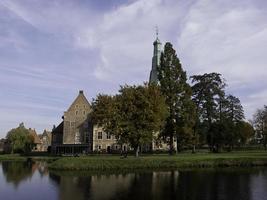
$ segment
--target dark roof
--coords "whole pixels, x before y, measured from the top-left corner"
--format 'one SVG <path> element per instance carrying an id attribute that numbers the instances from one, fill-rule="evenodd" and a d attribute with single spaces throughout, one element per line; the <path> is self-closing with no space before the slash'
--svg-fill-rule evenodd
<path id="1" fill-rule="evenodd" d="M 64 122 L 62 121 L 56 128 L 52 130 L 52 134 L 63 134 L 63 132 Z"/>

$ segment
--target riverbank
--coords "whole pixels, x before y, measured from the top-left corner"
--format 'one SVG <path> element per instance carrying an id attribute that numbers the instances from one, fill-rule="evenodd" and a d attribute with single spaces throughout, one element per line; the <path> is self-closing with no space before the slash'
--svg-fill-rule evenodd
<path id="1" fill-rule="evenodd" d="M 130 156 L 126 158 L 121 158 L 117 156 L 95 156 L 75 157 L 71 157 L 61 158 L 49 164 L 49 168 L 55 170 L 92 170 L 96 171 L 119 170 L 127 170 L 150 169 L 174 169 L 197 168 L 206 168 L 229 167 L 242 167 L 263 166 L 267 166 L 267 152 L 261 152 L 236 152 L 216 154 L 211 153 L 199 154 L 180 154 L 172 156 L 166 155 L 155 155 L 145 156 L 137 158 Z"/>
<path id="2" fill-rule="evenodd" d="M 50 156 L 24 156 L 17 154 L 2 154 L 4 155 L 0 155 L 0 162 L 3 161 L 26 161 L 30 159 L 30 160 L 37 161 L 47 161 L 49 163 L 54 161 L 62 157 Z"/>
<path id="3" fill-rule="evenodd" d="M 267 152 L 263 151 L 240 151 L 240 152 L 218 153 L 220 154 L 208 153 L 196 153 L 198 154 L 182 153 L 174 156 L 164 155 L 146 155 L 136 158 L 133 156 L 129 156 L 126 158 L 122 158 L 117 155 L 96 155 L 76 157 L 64 157 L 42 156 L 35 156 L 5 155 L 0 155 L 0 161 L 24 161 L 28 160 L 39 161 L 46 161 L 50 169 L 57 170 L 63 170 L 68 171 L 72 170 L 76 171 L 79 170 L 106 171 L 110 170 L 114 171 L 119 170 L 142 170 L 146 169 L 150 170 L 165 169 L 176 169 L 199 168 L 209 168 L 232 167 L 242 167 L 263 166 L 267 166 Z"/>

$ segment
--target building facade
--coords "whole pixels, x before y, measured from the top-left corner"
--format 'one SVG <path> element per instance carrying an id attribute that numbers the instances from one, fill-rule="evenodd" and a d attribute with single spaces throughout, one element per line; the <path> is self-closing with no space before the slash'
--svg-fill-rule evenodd
<path id="1" fill-rule="evenodd" d="M 111 153 L 115 149 L 116 145 L 116 139 L 112 135 L 107 134 L 103 131 L 102 127 L 98 127 L 97 125 L 93 125 L 92 121 L 90 118 L 90 114 L 92 111 L 91 106 L 84 94 L 82 90 L 66 112 L 64 112 L 63 120 L 58 126 L 53 129 L 52 134 L 52 145 L 51 149 L 53 154 L 72 154 L 81 153 L 102 152 L 106 152 Z"/>

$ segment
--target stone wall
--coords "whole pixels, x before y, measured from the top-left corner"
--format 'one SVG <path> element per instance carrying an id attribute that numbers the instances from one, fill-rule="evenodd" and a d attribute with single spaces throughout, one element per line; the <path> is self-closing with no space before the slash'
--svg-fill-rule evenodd
<path id="1" fill-rule="evenodd" d="M 116 141 L 115 136 L 108 134 L 104 132 L 103 128 L 96 125 L 93 128 L 93 151 L 97 151 L 108 152 L 108 153 L 112 151 L 113 150 L 119 150 L 121 145 L 117 144 L 117 139 Z"/>
<path id="2" fill-rule="evenodd" d="M 89 116 L 88 116 L 91 111 L 91 108 L 89 103 L 85 97 L 82 91 L 80 91 L 78 96 L 68 110 L 68 111 L 64 112 L 64 116 L 63 137 L 63 144 L 82 144 L 89 143 L 90 137 L 91 131 L 92 133 L 91 127 L 89 121 Z"/>

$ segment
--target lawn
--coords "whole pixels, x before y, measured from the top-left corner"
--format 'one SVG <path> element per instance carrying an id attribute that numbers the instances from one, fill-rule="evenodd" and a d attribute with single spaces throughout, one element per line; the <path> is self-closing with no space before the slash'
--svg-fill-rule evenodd
<path id="1" fill-rule="evenodd" d="M 183 153 L 171 156 L 166 154 L 154 155 L 143 155 L 138 158 L 129 155 L 127 158 L 122 158 L 117 155 L 95 155 L 75 157 L 63 157 L 41 156 L 33 156 L 29 157 L 17 155 L 0 155 L 0 161 L 25 161 L 30 158 L 33 160 L 41 160 L 49 162 L 49 168 L 55 170 L 95 170 L 93 171 L 121 170 L 154 169 L 169 169 L 206 168 L 229 167 L 242 167 L 263 166 L 267 166 L 267 151 L 235 151 L 237 152 L 221 153 L 199 153 L 195 154 L 187 153 Z"/>
<path id="2" fill-rule="evenodd" d="M 267 166 L 267 152 L 261 151 L 247 151 L 245 152 L 236 152 L 215 154 L 211 153 L 192 154 L 186 153 L 178 154 L 173 156 L 165 155 L 151 155 L 143 156 L 136 158 L 132 156 L 128 156 L 127 158 L 122 158 L 118 156 L 95 156 L 73 157 L 69 157 L 61 158 L 51 163 L 49 166 L 50 169 L 59 170 L 99 170 L 103 171 L 108 170 L 123 170 L 146 169 L 168 169 L 191 168 L 196 168 L 219 167 L 240 167 L 263 166 Z"/>

